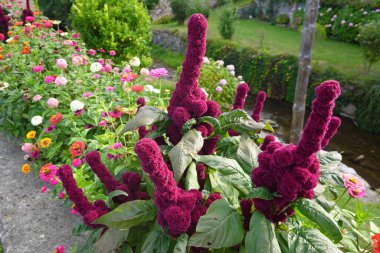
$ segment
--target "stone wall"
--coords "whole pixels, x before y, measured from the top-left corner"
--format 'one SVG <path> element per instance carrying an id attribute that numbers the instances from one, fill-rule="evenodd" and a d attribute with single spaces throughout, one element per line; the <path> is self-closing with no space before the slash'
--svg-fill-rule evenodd
<path id="1" fill-rule="evenodd" d="M 150 11 L 150 15 L 153 21 L 165 16 L 172 15 L 172 10 L 170 4 L 170 0 L 159 0 L 159 3 Z"/>
<path id="2" fill-rule="evenodd" d="M 185 55 L 186 53 L 187 44 L 186 39 L 182 38 L 174 33 L 169 31 L 153 31 L 152 38 L 152 39 L 153 44 L 159 45 L 163 47 L 171 50 L 176 52 L 180 52 L 181 54 Z"/>

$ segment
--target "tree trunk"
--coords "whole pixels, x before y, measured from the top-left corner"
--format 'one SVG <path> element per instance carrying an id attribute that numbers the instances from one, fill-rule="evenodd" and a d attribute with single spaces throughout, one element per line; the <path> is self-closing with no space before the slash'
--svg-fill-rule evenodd
<path id="1" fill-rule="evenodd" d="M 297 144 L 301 138 L 304 122 L 305 109 L 306 93 L 311 69 L 312 51 L 316 26 L 317 16 L 318 14 L 319 0 L 307 0 L 306 3 L 302 35 L 302 39 L 300 52 L 299 65 L 297 79 L 295 95 L 294 99 L 292 120 L 291 135 L 290 135 L 292 143 Z"/>

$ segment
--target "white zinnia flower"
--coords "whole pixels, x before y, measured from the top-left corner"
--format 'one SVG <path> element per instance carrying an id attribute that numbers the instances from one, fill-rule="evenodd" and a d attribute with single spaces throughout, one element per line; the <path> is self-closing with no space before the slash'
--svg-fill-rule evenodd
<path id="1" fill-rule="evenodd" d="M 230 71 L 231 76 L 235 76 L 235 71 Z"/>
<path id="2" fill-rule="evenodd" d="M 77 100 L 73 100 L 70 104 L 70 109 L 74 112 L 81 110 L 84 108 L 84 104 L 81 101 Z"/>
<path id="3" fill-rule="evenodd" d="M 98 72 L 103 68 L 102 64 L 98 63 L 100 62 L 94 62 L 96 63 L 92 63 L 90 67 L 90 71 L 94 73 L 97 72 Z"/>
<path id="4" fill-rule="evenodd" d="M 130 60 L 129 64 L 130 62 L 130 65 L 136 67 L 140 66 L 141 63 L 139 58 L 138 57 L 134 57 Z"/>
<path id="5" fill-rule="evenodd" d="M 209 61 L 208 57 L 203 57 L 203 64 L 210 64 L 210 59 Z"/>
<path id="6" fill-rule="evenodd" d="M 43 121 L 43 117 L 41 116 L 35 116 L 31 119 L 31 123 L 33 126 L 37 126 L 40 125 Z"/>
<path id="7" fill-rule="evenodd" d="M 151 85 L 145 85 L 144 90 L 148 92 L 153 92 L 151 91 L 155 88 Z"/>
<path id="8" fill-rule="evenodd" d="M 227 67 L 226 67 L 228 71 L 234 71 L 235 69 L 234 65 L 227 65 Z"/>

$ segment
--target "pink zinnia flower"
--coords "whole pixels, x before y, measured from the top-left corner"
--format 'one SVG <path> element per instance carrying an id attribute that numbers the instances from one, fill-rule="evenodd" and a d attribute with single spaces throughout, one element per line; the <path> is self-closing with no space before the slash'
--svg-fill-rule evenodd
<path id="1" fill-rule="evenodd" d="M 60 191 L 58 195 L 59 198 L 62 199 L 63 199 L 65 195 L 63 191 Z"/>
<path id="2" fill-rule="evenodd" d="M 57 59 L 56 62 L 57 67 L 61 69 L 66 69 L 68 66 L 68 64 L 66 60 L 64 59 Z"/>
<path id="3" fill-rule="evenodd" d="M 115 56 L 116 54 L 117 53 L 113 50 L 112 50 L 109 52 L 110 56 Z"/>
<path id="4" fill-rule="evenodd" d="M 89 49 L 88 51 L 88 55 L 93 56 L 96 54 L 96 51 L 92 49 Z"/>
<path id="5" fill-rule="evenodd" d="M 168 72 L 165 68 L 155 68 L 157 69 L 152 69 L 150 72 L 151 77 L 158 79 L 159 78 L 162 76 L 167 76 Z"/>
<path id="6" fill-rule="evenodd" d="M 75 167 L 77 167 L 81 165 L 82 163 L 82 162 L 80 158 L 75 158 L 74 160 L 73 158 L 72 165 Z"/>
<path id="7" fill-rule="evenodd" d="M 90 92 L 85 92 L 84 94 L 83 92 L 83 97 L 86 98 L 88 98 L 92 96 L 92 93 Z"/>
<path id="8" fill-rule="evenodd" d="M 32 100 L 35 102 L 40 101 L 42 97 L 41 95 L 35 95 Z"/>
<path id="9" fill-rule="evenodd" d="M 47 104 L 49 108 L 53 109 L 58 107 L 59 103 L 58 99 L 54 98 L 50 98 L 47 100 Z"/>
<path id="10" fill-rule="evenodd" d="M 58 86 L 63 86 L 67 84 L 67 80 L 66 78 L 62 76 L 58 76 L 55 80 L 55 84 Z"/>
<path id="11" fill-rule="evenodd" d="M 38 73 L 43 71 L 44 70 L 43 66 L 39 65 L 33 67 L 33 72 Z"/>
<path id="12" fill-rule="evenodd" d="M 26 21 L 30 23 L 34 22 L 34 17 L 32 16 L 27 16 L 25 19 Z"/>
<path id="13" fill-rule="evenodd" d="M 100 74 L 94 74 L 93 77 L 94 79 L 98 79 L 102 77 L 101 76 Z"/>
<path id="14" fill-rule="evenodd" d="M 0 41 L 4 41 L 5 37 L 4 34 L 0 33 Z"/>
<path id="15" fill-rule="evenodd" d="M 105 90 L 106 88 L 106 92 L 107 91 L 111 92 L 114 91 L 114 87 L 112 86 L 106 86 Z"/>
<path id="16" fill-rule="evenodd" d="M 107 125 L 107 121 L 105 120 L 103 120 L 99 122 L 99 126 L 102 126 L 100 127 Z"/>
<path id="17" fill-rule="evenodd" d="M 71 211 L 72 216 L 73 215 L 77 215 L 78 213 L 78 211 L 76 209 L 72 208 Z"/>
<path id="18" fill-rule="evenodd" d="M 53 131 L 54 130 L 56 126 L 55 125 L 51 125 L 45 129 L 45 133 L 49 133 Z"/>
<path id="19" fill-rule="evenodd" d="M 56 174 L 57 173 L 57 169 L 55 165 L 48 164 L 43 166 L 42 166 L 40 170 L 40 177 L 42 181 L 47 182 L 51 180 Z"/>
<path id="20" fill-rule="evenodd" d="M 21 148 L 23 152 L 28 153 L 30 153 L 33 149 L 33 144 L 31 143 L 24 143 Z"/>
<path id="21" fill-rule="evenodd" d="M 40 193 L 45 193 L 47 190 L 47 186 L 43 186 L 40 191 L 42 192 Z"/>
<path id="22" fill-rule="evenodd" d="M 45 79 L 45 83 L 51 83 L 55 81 L 55 77 L 53 76 L 46 76 Z"/>
<path id="23" fill-rule="evenodd" d="M 72 36 L 75 40 L 76 39 L 80 37 L 80 34 L 78 33 L 73 33 Z"/>
<path id="24" fill-rule="evenodd" d="M 53 253 L 65 253 L 65 249 L 63 245 L 58 245 L 58 246 L 54 248 Z"/>
<path id="25" fill-rule="evenodd" d="M 360 198 L 364 196 L 365 194 L 365 187 L 363 181 L 357 177 L 351 174 L 343 174 L 342 176 L 344 183 L 345 187 L 346 187 L 348 192 L 351 197 L 356 198 Z"/>

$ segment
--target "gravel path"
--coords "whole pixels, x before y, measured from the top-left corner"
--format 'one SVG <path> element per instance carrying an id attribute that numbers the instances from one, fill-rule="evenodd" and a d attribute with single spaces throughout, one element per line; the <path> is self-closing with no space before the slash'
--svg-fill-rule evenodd
<path id="1" fill-rule="evenodd" d="M 51 201 L 48 193 L 41 193 L 40 190 L 43 186 L 43 182 L 31 173 L 27 175 L 23 175 L 20 169 L 23 163 L 23 153 L 20 149 L 20 145 L 15 142 L 7 142 L 5 137 L 0 134 L 0 239 L 4 248 L 4 253 L 51 253 L 55 246 L 63 244 L 67 250 L 78 238 L 71 235 L 72 226 L 80 221 L 77 217 L 71 216 L 69 208 L 63 206 L 61 202 L 57 200 Z"/>

